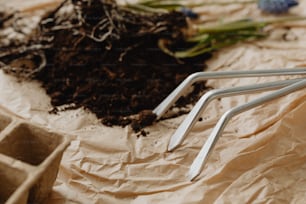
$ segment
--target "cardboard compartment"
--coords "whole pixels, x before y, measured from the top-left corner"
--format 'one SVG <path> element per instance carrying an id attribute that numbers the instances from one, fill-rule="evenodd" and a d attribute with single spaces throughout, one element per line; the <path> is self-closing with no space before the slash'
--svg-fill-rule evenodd
<path id="1" fill-rule="evenodd" d="M 8 165 L 1 162 L 0 163 L 0 203 L 5 203 L 14 193 L 25 181 L 27 177 L 27 173 L 18 169 L 11 167 Z M 28 195 L 26 192 L 22 197 L 18 198 L 18 203 L 26 203 Z"/>
<path id="2" fill-rule="evenodd" d="M 57 176 L 61 159 L 64 151 L 70 143 L 70 140 L 66 137 L 60 134 L 53 132 L 51 132 L 46 129 L 24 121 L 19 118 L 11 117 L 0 114 L 0 128 L 4 129 L 7 125 L 11 124 L 6 130 L 1 132 L 0 143 L 0 203 L 18 204 L 33 203 L 37 204 L 45 201 L 52 189 L 53 184 Z M 18 164 L 18 170 L 14 167 L 7 165 L 9 163 L 14 164 Z M 16 189 L 20 189 L 17 193 L 13 193 Z"/>
<path id="3" fill-rule="evenodd" d="M 4 128 L 5 130 L 5 126 L 6 127 L 10 124 L 11 120 L 9 117 L 2 114 L 0 114 L 0 133 Z"/>
<path id="4" fill-rule="evenodd" d="M 30 189 L 28 202 L 31 203 L 43 203 L 43 201 L 47 198 L 49 193 L 52 189 L 54 182 L 56 179 L 58 173 L 60 161 L 61 161 L 62 155 L 64 150 L 62 150 L 56 154 L 55 157 L 48 159 L 49 160 L 47 165 L 45 166 L 44 171 L 42 175 L 38 177 L 38 179 L 32 188 Z"/>
<path id="5" fill-rule="evenodd" d="M 44 131 L 44 130 L 36 127 L 25 124 L 20 124 L 7 135 L 0 143 L 0 153 L 32 165 L 38 165 L 42 163 L 55 149 L 62 141 L 62 138 L 58 135 Z"/>

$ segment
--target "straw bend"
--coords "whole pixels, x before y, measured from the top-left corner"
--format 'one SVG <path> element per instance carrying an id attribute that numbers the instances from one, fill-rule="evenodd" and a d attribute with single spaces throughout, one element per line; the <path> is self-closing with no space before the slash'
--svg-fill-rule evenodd
<path id="1" fill-rule="evenodd" d="M 197 156 L 193 162 L 190 168 L 188 176 L 190 180 L 194 180 L 200 173 L 204 166 L 212 150 L 223 132 L 226 125 L 227 125 L 231 118 L 241 113 L 278 98 L 284 96 L 301 89 L 306 88 L 306 78 L 300 80 L 277 91 L 275 91 L 262 97 L 253 100 L 249 102 L 231 109 L 225 113 L 223 115 L 214 128 L 212 132 L 205 143 Z"/>

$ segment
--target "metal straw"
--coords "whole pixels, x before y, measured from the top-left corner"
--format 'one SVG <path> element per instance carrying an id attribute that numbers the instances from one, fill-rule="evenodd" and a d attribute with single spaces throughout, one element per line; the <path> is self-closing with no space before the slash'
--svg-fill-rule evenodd
<path id="1" fill-rule="evenodd" d="M 216 143 L 222 134 L 224 129 L 232 117 L 233 117 L 241 113 L 268 102 L 278 98 L 284 96 L 301 89 L 306 88 L 306 79 L 300 79 L 299 81 L 285 87 L 279 90 L 261 97 L 239 106 L 235 107 L 223 114 L 221 118 L 218 122 L 197 156 L 193 162 L 191 166 L 189 171 L 188 176 L 190 180 L 194 180 L 198 176 L 202 170 L 208 158 Z"/>
<path id="2" fill-rule="evenodd" d="M 203 81 L 209 79 L 235 78 L 248 77 L 272 76 L 291 75 L 300 75 L 298 74 L 305 75 L 306 73 L 306 68 L 289 68 L 285 69 L 254 70 L 242 71 L 231 71 L 209 72 L 198 72 L 190 75 L 174 90 L 153 110 L 153 113 L 157 115 L 157 119 L 161 118 L 164 113 L 165 113 L 190 86 L 196 82 Z"/>
<path id="3" fill-rule="evenodd" d="M 261 92 L 281 88 L 296 82 L 301 79 L 293 79 L 291 80 L 287 80 L 272 82 L 253 85 L 223 89 L 218 89 L 212 90 L 203 95 L 196 104 L 191 111 L 180 125 L 176 131 L 172 136 L 169 143 L 168 147 L 168 151 L 171 151 L 180 145 L 198 120 L 200 116 L 211 101 L 217 98 L 227 97 L 231 96 L 244 94 Z"/>

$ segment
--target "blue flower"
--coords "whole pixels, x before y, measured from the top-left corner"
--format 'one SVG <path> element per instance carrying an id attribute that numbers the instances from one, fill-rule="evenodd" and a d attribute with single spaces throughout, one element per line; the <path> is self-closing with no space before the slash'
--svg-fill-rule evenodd
<path id="1" fill-rule="evenodd" d="M 270 13 L 275 13 L 275 14 L 288 12 L 288 11 L 291 7 L 299 5 L 297 4 L 299 3 L 295 0 L 258 0 L 258 8 L 265 12 Z"/>
<path id="2" fill-rule="evenodd" d="M 180 10 L 185 16 L 190 18 L 193 19 L 197 19 L 199 17 L 197 13 L 196 13 L 190 9 L 185 7 L 182 7 Z"/>

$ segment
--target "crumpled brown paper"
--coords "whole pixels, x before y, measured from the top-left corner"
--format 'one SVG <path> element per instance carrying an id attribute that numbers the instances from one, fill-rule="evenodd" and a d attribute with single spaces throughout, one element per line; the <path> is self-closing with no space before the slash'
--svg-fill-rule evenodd
<path id="1" fill-rule="evenodd" d="M 167 147 L 170 137 L 186 115 L 171 119 L 161 121 L 145 129 L 151 133 L 146 137 L 137 137 L 130 127 L 105 127 L 98 122 L 94 115 L 81 109 L 62 112 L 57 115 L 51 115 L 46 112 L 51 108 L 49 98 L 36 82 L 17 83 L 14 79 L 0 72 L 0 104 L 21 116 L 50 128 L 66 132 L 73 136 L 71 144 L 64 154 L 59 173 L 48 204 L 59 203 L 114 203 L 118 204 L 171 203 L 305 203 L 306 181 L 306 89 L 301 90 L 241 114 L 233 118 L 218 142 L 206 166 L 196 181 L 191 182 L 185 177 L 190 165 L 221 115 L 228 109 L 244 103 L 266 93 L 237 96 L 213 101 L 202 115 L 203 121 L 197 123 L 182 145 L 173 152 L 167 152 Z M 288 22 L 286 27 L 280 25 L 269 28 L 271 33 L 268 39 L 251 43 L 244 43 L 216 52 L 213 58 L 207 62 L 208 70 L 245 70 L 287 68 L 306 66 L 306 22 Z M 254 5 L 232 5 L 225 8 L 216 6 L 201 8 L 202 18 L 217 19 L 220 14 L 238 18 L 246 16 L 263 17 Z M 222 88 L 284 79 L 289 77 L 261 77 L 257 78 L 216 80 L 209 80 L 208 84 L 215 88 Z M 300 2 L 299 6 L 291 11 L 306 16 L 306 2 Z"/>

